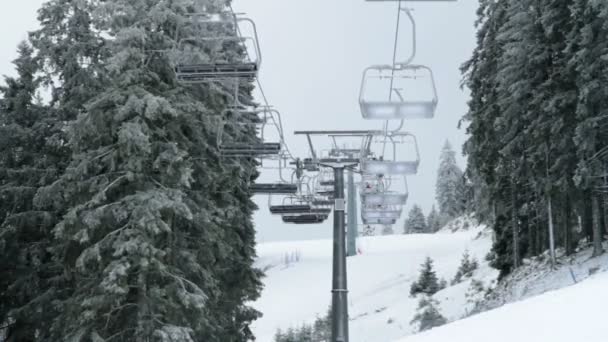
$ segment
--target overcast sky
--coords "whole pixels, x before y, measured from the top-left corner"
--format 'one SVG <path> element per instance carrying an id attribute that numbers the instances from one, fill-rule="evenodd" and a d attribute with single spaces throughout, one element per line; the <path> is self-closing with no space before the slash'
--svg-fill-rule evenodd
<path id="1" fill-rule="evenodd" d="M 233 0 L 236 12 L 244 12 L 256 22 L 259 31 L 263 62 L 260 78 L 265 92 L 271 104 L 281 111 L 287 140 L 293 155 L 306 157 L 308 152 L 305 140 L 292 134 L 296 130 L 343 129 L 380 129 L 380 122 L 362 120 L 358 105 L 359 89 L 363 70 L 370 64 L 387 64 L 391 62 L 397 2 L 368 2 L 359 0 Z M 439 108 L 435 119 L 406 122 L 406 129 L 418 137 L 422 159 L 419 175 L 409 178 L 410 198 L 405 213 L 413 203 L 421 204 L 426 214 L 434 202 L 434 190 L 439 153 L 445 140 L 449 139 L 457 150 L 461 168 L 465 165 L 460 152 L 465 138 L 463 131 L 457 128 L 458 121 L 466 111 L 467 92 L 460 89 L 461 76 L 458 68 L 469 57 L 474 46 L 475 36 L 474 23 L 477 0 L 461 0 L 457 2 L 433 3 L 411 2 L 418 29 L 418 54 L 414 62 L 432 67 L 436 78 L 439 95 Z M 15 58 L 15 48 L 18 42 L 27 36 L 26 32 L 36 28 L 36 10 L 44 0 L 6 1 L 0 4 L 0 74 L 14 75 L 10 62 Z M 260 209 L 254 217 L 260 241 L 326 238 L 331 236 L 331 219 L 324 225 L 297 227 L 282 224 L 280 217 L 274 217 L 268 214 L 267 197 L 255 197 Z M 401 30 L 401 56 L 407 56 L 411 32 L 406 21 Z M 262 178 L 267 180 L 276 176 L 268 171 Z M 399 232 L 402 228 L 401 221 L 395 228 Z"/>

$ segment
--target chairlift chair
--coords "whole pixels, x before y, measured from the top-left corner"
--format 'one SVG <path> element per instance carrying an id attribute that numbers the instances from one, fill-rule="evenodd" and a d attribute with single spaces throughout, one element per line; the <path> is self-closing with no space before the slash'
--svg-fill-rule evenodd
<path id="1" fill-rule="evenodd" d="M 225 144 L 220 147 L 221 152 L 223 156 L 230 157 L 249 157 L 253 158 L 258 157 L 271 156 L 280 154 L 281 150 L 281 143 L 261 143 L 259 144 Z"/>
<path id="2" fill-rule="evenodd" d="M 371 218 L 369 219 L 362 219 L 363 223 L 367 225 L 392 225 L 396 224 L 397 220 L 396 219 L 384 218 Z"/>
<path id="3" fill-rule="evenodd" d="M 299 225 L 321 224 L 326 221 L 328 217 L 327 215 L 313 214 L 305 214 L 301 215 L 287 216 L 282 216 L 282 221 L 285 223 L 289 223 Z"/>
<path id="4" fill-rule="evenodd" d="M 305 203 L 300 203 L 296 204 L 289 204 L 273 205 L 269 206 L 271 214 L 280 215 L 289 215 L 306 214 L 325 215 L 329 215 L 332 211 L 331 207 L 315 206 Z"/>
<path id="5" fill-rule="evenodd" d="M 311 205 L 307 204 L 283 204 L 281 205 L 274 205 L 269 207 L 271 214 L 279 215 L 292 214 L 305 214 L 310 213 L 312 209 Z"/>
<path id="6" fill-rule="evenodd" d="M 254 194 L 275 194 L 294 195 L 298 192 L 298 188 L 297 184 L 285 183 L 258 183 L 250 185 L 250 189 Z"/>
<path id="7" fill-rule="evenodd" d="M 279 112 L 266 106 L 256 110 L 243 110 L 237 111 L 233 108 L 229 108 L 223 112 L 219 126 L 217 141 L 218 148 L 223 156 L 230 157 L 239 157 L 260 158 L 281 157 L 282 149 L 282 141 L 283 137 L 282 126 Z M 267 127 L 274 127 L 277 131 L 279 142 L 265 142 Z M 239 141 L 244 134 L 253 131 L 258 135 L 260 142 L 251 143 L 250 141 L 244 142 Z M 226 127 L 231 128 L 233 132 L 233 137 L 227 132 Z M 228 117 L 229 114 L 234 117 Z"/>
<path id="8" fill-rule="evenodd" d="M 318 198 L 312 200 L 311 204 L 317 206 L 332 206 L 336 203 L 335 202 L 331 200 L 319 199 Z"/>
<path id="9" fill-rule="evenodd" d="M 361 210 L 361 216 L 363 220 L 376 219 L 382 218 L 383 219 L 395 219 L 395 220 L 400 218 L 402 214 L 402 209 L 395 207 L 388 207 L 372 208 L 368 207 Z"/>
<path id="10" fill-rule="evenodd" d="M 256 25 L 251 19 L 229 14 L 214 18 L 206 14 L 191 14 L 192 21 L 190 26 L 178 28 L 177 41 L 174 48 L 176 59 L 174 69 L 178 82 L 189 84 L 203 83 L 223 79 L 253 79 L 257 76 L 261 63 L 261 55 Z M 239 25 L 249 25 L 251 30 L 251 36 L 243 36 Z M 221 32 L 212 32 L 212 27 L 219 28 Z M 219 51 L 207 52 L 214 47 Z M 192 32 L 187 32 L 186 28 L 190 28 Z"/>
<path id="11" fill-rule="evenodd" d="M 433 71 L 425 65 L 400 64 L 394 65 L 377 65 L 366 68 L 363 74 L 359 101 L 362 115 L 364 119 L 376 119 L 381 120 L 402 119 L 430 119 L 434 117 L 438 102 L 438 96 Z M 429 83 L 429 94 L 424 95 L 425 98 L 416 99 L 412 96 L 422 96 L 418 94 L 412 95 L 407 92 L 418 91 L 422 88 L 416 87 L 405 92 L 400 87 L 409 82 L 418 82 L 427 79 Z"/>
<path id="12" fill-rule="evenodd" d="M 367 206 L 402 206 L 406 204 L 408 198 L 408 194 L 399 193 L 395 192 L 382 192 L 380 193 L 361 193 L 361 199 L 362 205 Z"/>
<path id="13" fill-rule="evenodd" d="M 320 191 L 316 191 L 316 194 L 320 196 L 325 197 L 329 199 L 333 199 L 335 195 L 335 191 L 333 190 L 318 190 Z"/>
<path id="14" fill-rule="evenodd" d="M 416 175 L 420 164 L 420 155 L 416 137 L 409 133 L 398 132 L 400 133 L 393 133 L 382 138 L 389 140 L 384 142 L 392 144 L 393 150 L 392 159 L 387 160 L 384 157 L 374 158 L 367 156 L 361 160 L 361 169 L 363 173 L 374 175 Z M 415 157 L 408 160 L 398 160 L 397 155 L 397 139 L 401 139 L 401 142 L 406 142 L 407 139 L 412 141 L 415 154 Z"/>

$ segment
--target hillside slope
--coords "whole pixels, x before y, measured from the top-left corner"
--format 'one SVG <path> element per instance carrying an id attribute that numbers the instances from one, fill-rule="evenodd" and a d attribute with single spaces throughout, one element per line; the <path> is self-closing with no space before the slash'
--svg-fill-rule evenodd
<path id="1" fill-rule="evenodd" d="M 427 332 L 399 340 L 403 342 L 511 342 L 531 342 L 535 341 L 568 342 L 576 341 L 587 342 L 608 342 L 608 331 L 604 325 L 604 315 L 606 304 L 608 300 L 608 273 L 602 273 L 591 278 L 584 282 L 522 301 L 506 305 L 500 308 L 490 311 L 431 330 Z"/>
<path id="2" fill-rule="evenodd" d="M 438 276 L 449 281 L 454 277 L 464 251 L 468 250 L 482 264 L 474 277 L 489 283 L 495 280 L 497 274 L 483 260 L 491 246 L 491 234 L 483 227 L 474 227 L 465 231 L 460 230 L 454 233 L 447 231 L 432 235 L 399 235 L 362 238 L 359 242 L 360 255 L 348 259 L 349 301 L 351 342 L 370 342 L 389 341 L 414 333 L 410 322 L 415 313 L 418 301 L 409 297 L 409 287 L 418 276 L 420 265 L 428 255 L 434 259 Z M 316 316 L 326 313 L 331 300 L 331 266 L 332 244 L 330 240 L 273 243 L 259 244 L 257 266 L 266 270 L 265 288 L 260 299 L 253 305 L 265 315 L 252 326 L 258 340 L 264 342 L 272 341 L 277 328 L 285 329 L 313 321 Z M 456 286 L 448 288 L 434 295 L 441 303 L 442 313 L 450 320 L 460 319 L 471 307 L 465 297 L 470 280 Z"/>

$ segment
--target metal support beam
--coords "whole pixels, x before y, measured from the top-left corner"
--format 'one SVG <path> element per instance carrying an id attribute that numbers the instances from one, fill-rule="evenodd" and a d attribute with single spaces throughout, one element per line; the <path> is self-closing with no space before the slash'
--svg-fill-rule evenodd
<path id="1" fill-rule="evenodd" d="M 347 223 L 348 227 L 347 232 L 347 256 L 357 256 L 357 250 L 356 241 L 358 233 L 357 229 L 358 225 L 357 218 L 357 191 L 354 180 L 354 175 L 353 171 L 349 169 L 348 172 L 348 188 L 347 197 L 348 201 L 347 212 Z"/>
<path id="2" fill-rule="evenodd" d="M 332 342 L 349 342 L 348 329 L 348 299 L 346 262 L 345 215 L 344 186 L 344 166 L 334 167 L 334 178 L 335 182 L 334 189 L 335 204 L 334 213 L 333 263 L 332 288 Z"/>

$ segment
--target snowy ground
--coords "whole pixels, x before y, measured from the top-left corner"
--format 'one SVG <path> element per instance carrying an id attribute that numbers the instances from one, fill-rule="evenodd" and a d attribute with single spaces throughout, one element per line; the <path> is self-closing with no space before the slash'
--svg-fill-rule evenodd
<path id="1" fill-rule="evenodd" d="M 574 341 L 589 342 L 608 342 L 608 329 L 604 326 L 606 305 L 608 301 L 608 273 L 603 273 L 592 277 L 584 282 L 522 301 L 506 305 L 500 308 L 434 329 L 422 334 L 415 335 L 401 340 L 401 342 L 509 342 L 547 341 L 554 342 L 570 342 Z"/>
<path id="2" fill-rule="evenodd" d="M 360 255 L 348 259 L 349 302 L 351 342 L 372 342 L 389 341 L 413 334 L 413 329 L 409 323 L 416 311 L 417 300 L 409 297 L 409 286 L 418 277 L 419 266 L 427 256 L 433 257 L 438 276 L 449 281 L 454 277 L 464 251 L 468 250 L 481 264 L 481 268 L 475 273 L 475 278 L 491 283 L 498 274 L 483 261 L 491 246 L 491 235 L 481 227 L 474 227 L 466 231 L 455 231 L 448 230 L 432 235 L 400 235 L 364 238 L 359 241 Z M 256 266 L 266 270 L 265 287 L 261 298 L 253 305 L 265 315 L 253 325 L 258 341 L 271 342 L 278 327 L 284 329 L 313 321 L 316 316 L 326 313 L 330 303 L 332 242 L 327 240 L 259 244 L 258 249 L 259 259 Z M 441 302 L 441 311 L 450 321 L 461 318 L 471 307 L 465 297 L 470 280 L 437 293 L 434 297 Z"/>
<path id="3" fill-rule="evenodd" d="M 483 306 L 487 309 L 495 308 L 506 304 L 536 296 L 552 290 L 563 288 L 581 282 L 595 274 L 608 271 L 608 253 L 592 259 L 592 247 L 587 247 L 571 256 L 565 256 L 563 249 L 557 249 L 557 266 L 551 270 L 550 260 L 548 252 L 539 257 L 524 260 L 524 266 L 518 269 L 500 282 L 491 295 L 486 300 Z M 608 244 L 605 244 L 605 249 L 608 249 Z M 606 339 L 608 342 L 608 333 Z"/>

